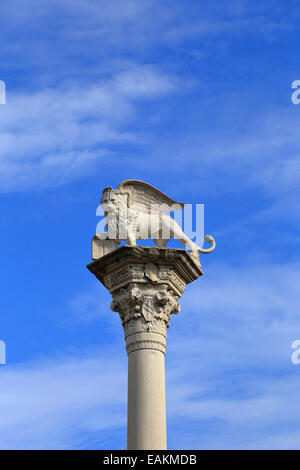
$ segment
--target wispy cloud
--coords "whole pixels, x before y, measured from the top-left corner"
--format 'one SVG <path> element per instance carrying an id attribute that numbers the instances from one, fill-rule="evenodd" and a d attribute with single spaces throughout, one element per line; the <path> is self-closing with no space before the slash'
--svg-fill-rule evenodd
<path id="1" fill-rule="evenodd" d="M 0 167 L 0 176 L 1 190 L 6 191 L 60 184 L 70 179 L 74 179 L 89 171 L 94 163 L 113 154 L 115 145 L 133 143 L 137 145 L 142 139 L 138 132 L 128 130 L 139 114 L 138 105 L 141 100 L 152 100 L 175 91 L 177 86 L 175 77 L 160 72 L 151 66 L 137 66 L 128 70 L 124 70 L 92 86 L 72 87 L 47 90 L 28 94 L 11 94 L 7 104 L 1 108 L 0 121 L 1 132 Z"/>
<path id="2" fill-rule="evenodd" d="M 232 0 L 222 4 L 216 1 L 207 2 L 195 0 L 191 0 L 187 3 L 167 0 L 163 2 L 152 0 L 129 0 L 125 3 L 121 0 L 112 0 L 108 3 L 104 0 L 79 0 L 75 2 L 71 0 L 54 0 L 50 3 L 45 0 L 36 1 L 30 0 L 22 0 L 22 8 L 16 8 L 18 1 L 7 1 L 2 3 L 0 22 L 2 31 L 6 34 L 9 40 L 0 45 L 1 57 L 5 58 L 8 69 L 23 71 L 29 65 L 38 69 L 39 73 L 34 82 L 43 79 L 52 81 L 69 73 L 78 75 L 77 65 L 85 63 L 86 56 L 91 52 L 90 64 L 85 74 L 93 73 L 100 61 L 103 70 L 103 60 L 123 56 L 124 61 L 133 55 L 145 62 L 145 55 L 151 55 L 157 46 L 170 47 L 172 51 L 179 46 L 185 49 L 184 40 L 201 39 L 201 50 L 211 47 L 218 51 L 221 42 L 210 40 L 222 35 L 226 42 L 244 34 L 258 35 L 273 41 L 279 40 L 273 32 L 292 31 L 297 24 L 298 11 L 294 8 L 286 9 L 279 3 L 275 6 L 275 2 L 251 5 L 247 1 L 237 2 Z M 29 37 L 28 41 L 20 41 L 17 32 L 21 30 L 24 37 Z M 68 63 L 67 70 L 60 65 Z M 74 48 L 78 53 L 73 54 Z"/>
<path id="3" fill-rule="evenodd" d="M 265 34 L 277 28 L 292 27 L 293 23 L 280 14 L 282 9 L 279 4 L 271 9 L 266 5 L 251 7 L 248 2 L 229 2 L 222 6 L 217 1 L 209 5 L 205 2 L 192 2 L 188 7 L 179 2 L 166 2 L 158 4 L 152 0 L 141 2 L 131 1 L 95 2 L 90 0 L 51 2 L 26 0 L 21 12 L 7 1 L 3 9 L 2 22 L 13 51 L 3 50 L 1 55 L 8 58 L 13 53 L 15 58 L 13 67 L 27 67 L 33 61 L 40 72 L 28 78 L 26 74 L 19 84 L 21 91 L 18 95 L 8 86 L 7 106 L 1 110 L 0 121 L 1 130 L 0 173 L 1 191 L 7 191 L 58 184 L 88 173 L 98 160 L 112 155 L 117 144 L 133 144 L 137 147 L 143 140 L 136 127 L 132 131 L 132 123 L 138 124 L 139 103 L 166 95 L 184 87 L 178 79 L 179 74 L 183 83 L 188 63 L 184 58 L 194 54 L 205 54 L 204 47 L 200 50 L 197 41 L 207 38 L 211 46 L 211 35 L 227 35 L 234 38 L 236 34 L 256 32 Z M 282 112 L 279 108 L 276 116 L 268 116 L 263 123 L 249 115 L 241 137 L 240 128 L 236 133 L 227 128 L 228 123 L 216 121 L 217 139 L 198 128 L 196 135 L 181 136 L 174 144 L 158 138 L 159 149 L 156 153 L 159 159 L 163 149 L 165 165 L 171 170 L 175 167 L 178 174 L 181 165 L 193 164 L 196 159 L 199 164 L 199 148 L 201 148 L 201 164 L 193 168 L 195 179 L 213 171 L 214 178 L 203 178 L 208 182 L 225 181 L 224 170 L 230 180 L 242 176 L 241 183 L 271 189 L 275 187 L 274 182 L 279 179 L 279 187 L 297 186 L 298 148 L 283 160 L 279 153 L 297 141 L 296 125 L 282 116 Z M 22 28 L 33 41 L 28 40 L 29 50 L 12 33 L 11 20 L 15 29 Z M 158 46 L 164 50 L 153 66 L 144 65 L 152 62 Z M 172 56 L 180 41 L 179 62 Z M 199 86 L 199 77 L 188 77 Z M 28 21 L 33 12 L 38 21 Z M 196 40 L 195 44 L 183 43 L 187 39 Z M 46 23 L 55 24 L 55 28 L 45 27 Z M 291 10 L 289 20 L 296 17 Z M 89 60 L 88 68 L 82 59 Z M 215 48 L 221 44 L 216 40 Z M 198 107 L 204 106 L 200 100 Z"/>
<path id="4" fill-rule="evenodd" d="M 89 433 L 93 433 L 89 438 L 95 447 L 110 448 L 113 444 L 113 439 L 109 439 L 107 431 L 113 436 L 117 429 L 120 433 L 120 448 L 126 443 L 125 419 L 126 415 L 126 371 L 122 359 L 113 360 L 108 351 L 101 351 L 100 355 L 96 352 L 87 356 L 60 357 L 51 361 L 23 364 L 18 367 L 1 368 L 1 379 L 2 385 L 0 393 L 1 422 L 0 427 L 0 449 L 36 449 L 67 448 L 80 447 L 82 442 Z"/>
<path id="5" fill-rule="evenodd" d="M 206 275 L 197 284 L 190 286 L 188 294 L 182 300 L 182 308 L 186 316 L 177 317 L 179 328 L 181 341 L 191 342 L 189 350 L 193 351 L 192 344 L 199 345 L 202 351 L 209 346 L 208 360 L 215 359 L 222 347 L 226 342 L 227 354 L 218 358 L 218 363 L 223 367 L 225 361 L 227 365 L 232 365 L 240 366 L 244 363 L 251 367 L 258 366 L 264 361 L 263 366 L 278 368 L 290 365 L 290 343 L 300 329 L 300 321 L 298 313 L 300 308 L 300 296 L 298 286 L 298 279 L 300 268 L 298 264 L 275 265 L 266 262 L 265 265 L 253 264 L 246 267 L 239 264 L 235 267 L 229 267 L 218 265 L 211 267 Z M 176 330 L 170 332 L 173 336 Z M 236 347 L 238 354 L 234 353 Z"/>

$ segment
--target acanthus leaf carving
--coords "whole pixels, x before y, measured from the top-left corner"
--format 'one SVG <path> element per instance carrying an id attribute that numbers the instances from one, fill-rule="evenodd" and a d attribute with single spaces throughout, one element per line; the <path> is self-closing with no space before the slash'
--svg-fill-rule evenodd
<path id="1" fill-rule="evenodd" d="M 159 285 L 153 286 L 152 283 L 140 285 L 131 282 L 126 288 L 122 288 L 117 292 L 113 292 L 113 300 L 111 304 L 112 310 L 118 312 L 122 322 L 126 339 L 137 334 L 151 333 L 160 335 L 159 348 L 160 351 L 162 346 L 166 341 L 166 332 L 169 325 L 171 314 L 175 314 L 180 311 L 180 307 L 177 301 L 178 297 L 173 290 L 170 290 L 167 285 Z M 131 340 L 130 345 L 130 351 L 133 348 Z M 148 340 L 143 337 L 143 344 Z M 151 337 L 151 343 L 155 344 L 155 342 Z"/>

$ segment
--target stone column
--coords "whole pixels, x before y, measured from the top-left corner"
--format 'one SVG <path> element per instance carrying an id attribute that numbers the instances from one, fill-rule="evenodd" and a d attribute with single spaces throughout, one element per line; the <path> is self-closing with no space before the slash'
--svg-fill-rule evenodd
<path id="1" fill-rule="evenodd" d="M 127 448 L 136 450 L 143 449 L 154 450 L 167 448 L 166 427 L 165 379 L 165 367 L 164 358 L 166 351 L 167 328 L 169 327 L 170 316 L 179 312 L 180 308 L 178 301 L 185 289 L 186 285 L 199 277 L 202 273 L 200 266 L 184 249 L 180 249 L 134 246 L 122 246 L 88 265 L 88 269 L 94 274 L 111 293 L 113 299 L 111 305 L 112 310 L 119 313 L 124 330 L 128 360 L 128 413 Z"/>

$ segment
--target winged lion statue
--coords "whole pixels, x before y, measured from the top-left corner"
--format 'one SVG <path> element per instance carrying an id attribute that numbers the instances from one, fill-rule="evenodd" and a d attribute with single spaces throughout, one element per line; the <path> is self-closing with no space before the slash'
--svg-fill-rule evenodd
<path id="1" fill-rule="evenodd" d="M 215 239 L 211 236 L 207 234 L 204 238 L 211 246 L 208 248 L 201 248 L 186 235 L 180 226 L 169 214 L 172 211 L 184 208 L 185 204 L 175 201 L 150 184 L 138 180 L 130 179 L 124 181 L 119 184 L 117 190 L 108 187 L 103 190 L 101 200 L 101 204 L 105 217 L 105 223 L 107 231 L 103 233 L 96 233 L 93 239 L 92 248 L 92 258 L 97 259 L 112 250 L 117 248 L 122 241 L 126 241 L 128 245 L 135 246 L 137 240 L 143 240 L 152 238 L 157 247 L 164 248 L 170 239 L 174 238 L 184 245 L 186 249 L 190 250 L 190 255 L 199 262 L 199 253 L 211 253 L 215 248 Z"/>

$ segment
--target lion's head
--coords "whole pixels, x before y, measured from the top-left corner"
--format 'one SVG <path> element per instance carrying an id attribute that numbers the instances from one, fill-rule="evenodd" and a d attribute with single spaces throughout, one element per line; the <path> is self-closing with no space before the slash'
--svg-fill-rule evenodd
<path id="1" fill-rule="evenodd" d="M 118 190 L 114 190 L 110 187 L 106 187 L 103 191 L 101 198 L 101 205 L 103 209 L 105 216 L 115 215 L 118 213 L 119 205 L 119 192 Z"/>
<path id="2" fill-rule="evenodd" d="M 113 233 L 118 238 L 120 235 L 123 239 L 127 231 L 128 220 L 127 216 L 128 212 L 127 203 L 127 195 L 120 194 L 119 190 L 114 190 L 110 187 L 106 187 L 103 191 L 101 199 L 101 205 L 103 209 L 106 220 L 106 225 L 107 229 L 110 234 L 110 238 L 114 237 Z"/>

